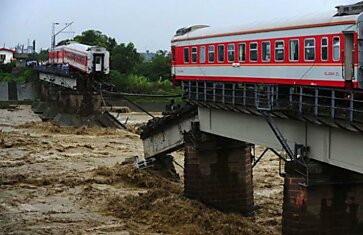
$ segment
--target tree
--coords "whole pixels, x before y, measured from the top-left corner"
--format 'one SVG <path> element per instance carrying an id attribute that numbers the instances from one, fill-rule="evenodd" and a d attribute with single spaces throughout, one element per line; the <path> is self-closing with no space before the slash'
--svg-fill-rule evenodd
<path id="1" fill-rule="evenodd" d="M 138 70 L 140 74 L 144 75 L 146 77 L 151 81 L 167 80 L 170 79 L 171 74 L 170 69 L 170 56 L 167 51 L 165 51 L 159 50 L 158 52 L 157 50 L 155 57 L 150 61 L 152 62 L 144 62 L 138 66 Z"/>
<path id="2" fill-rule="evenodd" d="M 47 61 L 49 56 L 48 51 L 49 50 L 41 50 L 39 54 L 39 57 L 38 57 L 40 61 Z"/>
<path id="3" fill-rule="evenodd" d="M 122 74 L 131 74 L 136 72 L 136 66 L 142 61 L 140 56 L 135 48 L 133 43 L 128 43 L 126 46 L 123 42 L 114 48 L 112 55 L 111 66 L 111 68 L 112 68 L 118 71 Z"/>
<path id="4" fill-rule="evenodd" d="M 39 57 L 39 54 L 35 52 L 34 52 L 30 54 L 29 53 L 27 60 L 30 61 L 35 61 L 33 60 L 38 61 Z"/>
<path id="5" fill-rule="evenodd" d="M 75 36 L 73 40 L 67 39 L 61 41 L 56 45 L 64 45 L 68 44 L 72 41 L 75 41 L 84 44 L 94 46 L 96 46 L 105 47 L 111 54 L 113 50 L 117 45 L 115 38 L 112 38 L 105 35 L 100 31 L 96 30 L 86 30 L 79 35 Z"/>
<path id="6" fill-rule="evenodd" d="M 58 42 L 56 46 L 65 45 L 69 44 L 72 40 L 68 39 L 64 39 L 66 40 L 61 40 L 63 41 Z"/>
<path id="7" fill-rule="evenodd" d="M 117 42 L 115 38 L 108 37 L 106 43 L 106 48 L 112 55 L 112 53 L 114 49 L 117 45 Z"/>
<path id="8" fill-rule="evenodd" d="M 29 55 L 27 60 L 30 61 L 31 61 L 35 60 L 39 62 L 42 61 L 47 61 L 48 59 L 48 50 L 46 50 L 40 49 L 42 50 L 38 53 L 35 52 L 30 54 Z"/>
<path id="9" fill-rule="evenodd" d="M 83 44 L 105 47 L 110 52 L 111 58 L 111 69 L 116 71 L 112 71 L 112 81 L 117 81 L 117 83 L 126 82 L 117 80 L 124 80 L 130 78 L 129 85 L 132 83 L 135 84 L 142 84 L 146 81 L 151 82 L 165 81 L 170 79 L 170 55 L 167 51 L 161 50 L 157 51 L 155 57 L 150 61 L 144 61 L 138 52 L 133 43 L 124 44 L 126 43 L 117 44 L 115 38 L 110 37 L 97 30 L 86 30 L 79 35 L 75 36 L 73 40 Z M 67 39 L 57 43 L 60 45 L 68 44 L 71 40 Z M 126 86 L 124 83 L 121 84 Z"/>

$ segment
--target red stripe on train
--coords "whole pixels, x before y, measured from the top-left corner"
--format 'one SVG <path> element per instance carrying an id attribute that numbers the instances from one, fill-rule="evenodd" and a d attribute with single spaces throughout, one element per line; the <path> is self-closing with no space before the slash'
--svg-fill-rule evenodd
<path id="1" fill-rule="evenodd" d="M 74 68 L 75 69 L 80 70 L 78 71 L 84 72 L 88 74 L 89 73 L 85 70 L 81 68 L 68 63 L 69 66 Z"/>

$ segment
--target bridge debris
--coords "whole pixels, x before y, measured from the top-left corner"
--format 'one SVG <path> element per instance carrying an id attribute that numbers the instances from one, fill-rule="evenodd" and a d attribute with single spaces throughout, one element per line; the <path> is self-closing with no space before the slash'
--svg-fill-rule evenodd
<path id="1" fill-rule="evenodd" d="M 177 150 L 183 147 L 184 143 L 184 133 L 189 131 L 191 128 L 191 123 L 197 119 L 197 109 L 195 106 L 187 105 L 172 113 L 161 118 L 154 118 L 149 121 L 146 126 L 142 127 L 142 132 L 140 136 L 143 141 L 144 149 L 144 154 L 145 158 L 156 157 L 154 156 L 165 155 Z"/>

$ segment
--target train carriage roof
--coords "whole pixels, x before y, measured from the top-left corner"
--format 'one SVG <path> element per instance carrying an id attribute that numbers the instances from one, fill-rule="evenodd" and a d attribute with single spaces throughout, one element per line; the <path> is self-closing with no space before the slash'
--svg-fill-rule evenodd
<path id="1" fill-rule="evenodd" d="M 65 48 L 68 48 L 83 52 L 85 52 L 89 51 L 89 49 L 93 46 L 88 45 L 75 42 L 71 42 L 71 43 L 65 46 Z"/>
<path id="2" fill-rule="evenodd" d="M 90 51 L 96 49 L 94 50 L 101 51 L 105 51 L 106 49 L 102 47 L 86 45 L 87 44 L 83 44 L 76 42 L 71 42 L 70 44 L 58 46 L 55 49 L 55 51 L 59 50 L 68 49 L 82 53 L 88 53 Z"/>
<path id="3" fill-rule="evenodd" d="M 272 31 L 287 30 L 297 28 L 306 28 L 324 26 L 343 24 L 356 24 L 357 20 L 362 15 L 355 15 L 335 16 L 337 12 L 335 11 L 330 11 L 323 13 L 313 14 L 292 18 L 275 19 L 274 21 L 268 21 L 270 20 L 255 22 L 248 22 L 248 24 L 244 24 L 231 26 L 205 27 L 196 27 L 184 28 L 186 29 L 184 34 L 180 35 L 180 30 L 178 30 L 177 35 L 172 38 L 172 42 L 190 40 L 204 38 L 234 35 L 252 33 L 267 32 Z"/>

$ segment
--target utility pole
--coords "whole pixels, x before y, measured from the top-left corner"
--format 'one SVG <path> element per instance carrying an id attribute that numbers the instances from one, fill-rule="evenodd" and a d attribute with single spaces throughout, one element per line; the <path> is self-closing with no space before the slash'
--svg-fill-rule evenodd
<path id="1" fill-rule="evenodd" d="M 65 23 L 66 26 L 62 28 L 62 29 L 57 32 L 55 32 L 55 26 L 61 24 L 59 23 L 52 23 L 52 32 L 51 45 L 51 49 L 52 51 L 55 47 L 56 43 L 56 36 L 60 33 L 62 32 L 67 28 L 73 24 L 73 22 L 69 22 L 71 23 Z"/>
<path id="2" fill-rule="evenodd" d="M 55 46 L 55 26 L 60 24 L 58 23 L 52 23 L 52 29 L 51 44 L 51 50 L 53 50 Z"/>

